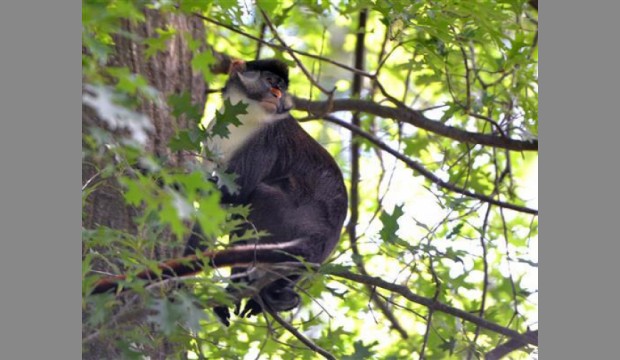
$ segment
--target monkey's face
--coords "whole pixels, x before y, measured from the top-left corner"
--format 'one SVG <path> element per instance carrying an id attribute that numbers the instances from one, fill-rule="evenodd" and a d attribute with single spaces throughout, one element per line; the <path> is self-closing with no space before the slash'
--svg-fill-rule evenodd
<path id="1" fill-rule="evenodd" d="M 245 62 L 239 61 L 234 61 L 231 67 L 230 78 L 226 88 L 234 87 L 241 91 L 251 100 L 258 102 L 263 110 L 269 114 L 280 114 L 285 113 L 292 108 L 292 102 L 290 97 L 287 92 L 287 81 L 279 75 L 268 69 L 248 69 Z"/>

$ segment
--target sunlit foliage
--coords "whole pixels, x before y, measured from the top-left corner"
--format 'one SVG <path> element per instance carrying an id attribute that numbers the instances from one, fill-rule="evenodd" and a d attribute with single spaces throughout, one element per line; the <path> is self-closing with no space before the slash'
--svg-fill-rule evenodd
<path id="1" fill-rule="evenodd" d="M 98 127 L 84 129 L 83 156 L 104 164 L 97 176 L 118 178 L 126 203 L 141 210 L 134 220 L 139 231 L 131 233 L 104 226 L 83 231 L 83 301 L 91 336 L 114 338 L 126 358 L 139 358 L 164 338 L 191 358 L 226 359 L 314 359 L 320 356 L 268 317 L 233 319 L 230 329 L 222 326 L 206 304 L 231 303 L 225 292 L 226 272 L 210 270 L 190 282 L 197 287 L 172 291 L 174 295 L 148 294 L 132 276 L 145 267 L 156 267 L 163 234 L 173 239 L 165 245 L 180 250 L 194 220 L 218 240 L 216 246 L 228 243 L 227 233 L 238 224 L 232 215 L 244 216 L 248 209 L 220 207 L 217 185 L 208 181 L 208 170 L 199 165 L 209 155 L 200 143 L 211 136 L 226 136 L 204 126 L 212 119 L 231 124 L 244 109 L 224 106 L 219 93 L 209 94 L 204 113 L 187 94 L 162 94 L 147 79 L 109 61 L 115 56 L 114 39 L 126 37 L 143 44 L 148 57 L 166 50 L 167 42 L 183 30 L 165 27 L 153 30 L 153 37 L 139 38 L 123 30 L 122 22 L 145 22 L 145 10 L 204 17 L 206 44 L 219 53 L 238 58 L 277 57 L 291 64 L 291 91 L 297 98 L 315 101 L 357 98 L 379 106 L 414 109 L 445 129 L 449 127 L 530 144 L 538 137 L 538 11 L 525 0 L 452 0 L 430 1 L 392 0 L 250 0 L 196 1 L 83 0 L 83 44 L 82 63 L 85 105 L 91 106 L 110 128 L 127 129 L 122 137 Z M 442 359 L 480 358 L 510 338 L 469 321 L 416 303 L 394 292 L 329 274 L 342 270 L 369 275 L 407 287 L 411 292 L 470 313 L 502 327 L 522 333 L 537 329 L 537 247 L 538 235 L 537 196 L 537 146 L 531 151 L 519 151 L 462 140 L 360 108 L 360 129 L 436 176 L 439 181 L 429 178 L 363 136 L 354 137 L 360 146 L 359 202 L 351 205 L 360 210 L 354 240 L 344 228 L 341 243 L 325 269 L 309 275 L 302 284 L 303 306 L 283 317 L 314 343 L 340 359 Z M 141 144 L 150 124 L 136 108 L 143 101 L 167 101 L 172 116 L 191 119 L 190 127 L 178 129 L 168 145 L 173 151 L 186 151 L 196 155 L 194 169 L 171 168 Z M 143 327 L 115 327 L 118 300 L 111 296 L 88 296 L 89 288 L 99 275 L 91 271 L 103 263 L 109 272 L 129 274 L 125 285 L 143 296 L 142 306 L 151 311 L 144 323 L 156 335 L 147 335 Z M 292 112 L 309 132 L 335 156 L 351 188 L 351 131 L 299 108 Z M 192 38 L 193 68 L 202 72 L 211 89 L 221 88 L 226 78 L 209 70 L 219 59 Z M 362 94 L 352 94 L 354 54 L 360 13 L 366 11 Z M 441 185 L 446 184 L 502 202 L 493 204 Z M 515 359 L 528 358 L 535 346 L 524 346 L 508 355 Z M 351 110 L 331 113 L 337 119 L 350 122 Z M 86 183 L 82 189 L 84 202 L 97 187 Z M 277 38 L 266 24 L 260 8 L 277 31 Z M 232 178 L 222 177 L 220 186 L 234 186 Z M 133 170 L 138 162 L 148 173 Z M 268 42 L 259 47 L 256 37 Z"/>

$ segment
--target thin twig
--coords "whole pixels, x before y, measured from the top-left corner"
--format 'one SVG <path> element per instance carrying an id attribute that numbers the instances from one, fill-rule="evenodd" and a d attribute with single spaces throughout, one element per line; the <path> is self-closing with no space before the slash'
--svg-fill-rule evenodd
<path id="1" fill-rule="evenodd" d="M 275 312 L 267 310 L 272 317 L 277 322 L 287 330 L 294 336 L 309 348 L 322 356 L 327 359 L 333 360 L 337 359 L 332 354 L 317 345 L 305 336 L 289 323 L 283 319 Z"/>
<path id="2" fill-rule="evenodd" d="M 503 358 L 511 352 L 516 350 L 527 345 L 527 344 L 519 341 L 519 340 L 512 338 L 505 343 L 496 347 L 496 348 L 489 352 L 485 356 L 485 360 L 498 360 Z M 538 337 L 538 330 L 534 330 L 536 331 L 531 331 L 526 333 L 525 335 L 528 336 Z"/>
<path id="3" fill-rule="evenodd" d="M 481 299 L 480 308 L 478 312 L 478 316 L 483 319 L 485 308 L 488 289 L 488 285 L 489 269 L 487 257 L 487 246 L 485 240 L 492 204 L 488 204 L 486 212 L 484 218 L 480 236 L 480 242 L 482 250 L 483 270 L 483 282 Z M 474 337 L 472 342 L 474 347 L 480 334 L 480 328 L 481 327 L 477 326 L 474 333 Z M 468 360 L 470 360 L 474 355 L 474 351 L 473 347 L 469 349 L 468 356 Z"/>
<path id="4" fill-rule="evenodd" d="M 475 118 L 483 120 L 488 122 L 494 126 L 498 131 L 503 138 L 508 138 L 508 137 L 505 132 L 499 124 L 494 120 L 488 117 L 478 114 L 472 112 L 468 112 L 467 114 Z"/>
<path id="5" fill-rule="evenodd" d="M 513 307 L 514 311 L 517 315 L 519 314 L 518 307 L 517 291 L 514 279 L 512 272 L 511 259 L 509 245 L 508 232 L 506 219 L 504 214 L 503 209 L 499 208 L 500 215 L 502 222 L 503 232 L 505 241 L 506 251 L 506 256 L 507 268 L 509 276 L 509 281 L 510 281 L 513 299 Z"/>
<path id="6" fill-rule="evenodd" d="M 231 31 L 246 37 L 270 47 L 281 50 L 287 50 L 284 46 L 268 42 L 257 37 L 247 33 L 232 26 L 210 18 L 198 13 L 192 13 L 193 15 L 213 24 L 227 29 Z M 300 55 L 319 60 L 329 63 L 336 66 L 354 73 L 358 73 L 363 76 L 370 78 L 374 78 L 374 75 L 363 71 L 358 70 L 350 66 L 335 61 L 325 57 L 294 49 L 287 49 Z"/>
<path id="7" fill-rule="evenodd" d="M 489 196 L 472 192 L 447 181 L 442 180 L 419 163 L 413 160 L 393 149 L 375 136 L 364 131 L 359 128 L 332 116 L 323 116 L 324 120 L 344 127 L 367 139 L 383 150 L 389 153 L 426 178 L 440 187 L 457 193 L 489 203 L 498 206 L 533 215 L 538 215 L 538 210 L 532 209 L 527 207 L 501 201 L 495 199 Z"/>
<path id="8" fill-rule="evenodd" d="M 266 24 L 267 24 L 271 32 L 281 44 L 285 50 L 293 59 L 302 72 L 304 73 L 310 82 L 325 94 L 329 96 L 333 95 L 337 87 L 334 87 L 331 91 L 326 89 L 317 82 L 313 77 L 311 73 L 307 70 L 303 64 L 295 54 L 295 53 L 285 42 L 280 36 L 277 31 L 275 27 L 265 12 L 261 9 L 260 11 Z"/>
<path id="9" fill-rule="evenodd" d="M 471 107 L 471 86 L 470 73 L 470 69 L 468 65 L 468 60 L 467 55 L 464 48 L 461 44 L 459 44 L 459 48 L 461 52 L 463 58 L 463 62 L 465 69 L 466 92 L 466 98 L 467 96 L 465 107 L 466 111 L 469 111 Z"/>
<path id="10" fill-rule="evenodd" d="M 427 318 L 427 326 L 424 335 L 423 342 L 420 352 L 420 359 L 424 359 L 425 352 L 430 336 L 430 331 L 432 327 L 432 320 L 435 309 L 429 307 L 429 312 Z M 429 253 L 429 266 L 435 285 L 435 290 L 433 300 L 436 303 L 441 291 L 441 283 L 434 269 L 433 261 L 433 257 Z M 430 236 L 427 243 L 430 245 Z"/>
<path id="11" fill-rule="evenodd" d="M 413 293 L 405 286 L 395 284 L 384 280 L 378 277 L 367 276 L 356 274 L 346 270 L 334 268 L 326 271 L 325 273 L 331 275 L 347 279 L 362 284 L 367 284 L 379 287 L 399 294 L 413 302 L 456 317 L 480 326 L 490 331 L 516 339 L 521 342 L 538 346 L 538 339 L 537 334 L 526 333 L 522 334 L 516 331 L 486 320 L 474 315 L 469 312 L 458 309 L 426 297 L 421 296 Z"/>
<path id="12" fill-rule="evenodd" d="M 255 60 L 256 60 L 260 59 L 261 51 L 265 35 L 267 25 L 264 21 L 263 23 L 262 21 L 259 34 L 259 39 L 262 40 L 257 42 L 257 46 Z"/>

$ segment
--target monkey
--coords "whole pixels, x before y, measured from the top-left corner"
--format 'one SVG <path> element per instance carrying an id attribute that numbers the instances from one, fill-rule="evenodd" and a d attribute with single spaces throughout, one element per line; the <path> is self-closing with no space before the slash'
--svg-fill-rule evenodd
<path id="1" fill-rule="evenodd" d="M 160 264 L 161 278 L 190 275 L 201 270 L 202 258 L 207 259 L 210 266 L 219 267 L 230 266 L 233 274 L 245 272 L 255 263 L 277 263 L 302 259 L 307 262 L 319 264 L 325 262 L 338 243 L 348 208 L 347 193 L 342 173 L 332 156 L 302 128 L 289 112 L 294 105 L 288 92 L 289 80 L 288 65 L 277 59 L 246 61 L 236 60 L 231 63 L 228 79 L 222 92 L 224 98 L 235 104 L 242 102 L 247 104 L 247 114 L 238 116 L 241 126 L 229 126 L 229 138 L 217 138 L 206 144 L 211 151 L 220 155 L 220 162 L 227 172 L 235 174 L 238 191 L 234 193 L 223 187 L 221 203 L 233 205 L 250 205 L 249 221 L 239 229 L 239 233 L 253 228 L 269 234 L 250 241 L 236 242 L 222 251 L 207 250 L 200 242 L 200 229 L 196 226 L 187 242 L 185 257 Z M 288 311 L 300 306 L 300 296 L 294 289 L 300 275 L 292 275 L 273 282 L 262 288 L 257 296 L 248 300 L 240 316 L 250 316 L 259 314 L 266 309 L 277 312 Z M 123 275 L 100 279 L 92 293 L 100 293 L 116 289 Z M 230 313 L 227 307 L 215 307 L 214 312 L 227 327 L 230 323 Z M 147 281 L 158 278 L 153 271 L 145 270 L 137 276 Z M 255 274 L 242 280 L 250 283 L 262 274 Z M 236 312 L 239 316 L 239 303 Z"/>

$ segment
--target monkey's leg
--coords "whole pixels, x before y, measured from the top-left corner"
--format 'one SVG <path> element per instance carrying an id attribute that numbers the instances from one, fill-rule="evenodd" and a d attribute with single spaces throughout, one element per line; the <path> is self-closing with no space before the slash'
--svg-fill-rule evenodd
<path id="1" fill-rule="evenodd" d="M 237 298 L 236 294 L 238 291 L 238 287 L 234 285 L 234 284 L 239 283 L 249 283 L 249 276 L 237 276 L 248 271 L 248 269 L 246 268 L 235 267 L 231 269 L 231 280 L 233 284 L 227 286 L 226 289 L 227 292 L 237 299 L 235 303 L 235 307 L 234 314 L 239 315 L 241 303 L 241 300 Z M 226 306 L 217 306 L 212 308 L 216 315 L 225 326 L 230 326 L 230 318 L 231 316 L 229 308 Z"/>
<path id="2" fill-rule="evenodd" d="M 197 222 L 193 227 L 192 232 L 186 243 L 186 244 L 183 256 L 193 255 L 197 252 L 204 252 L 209 248 L 205 243 L 205 239 L 201 229 Z M 227 286 L 226 291 L 234 297 L 237 291 L 237 287 L 233 283 L 248 283 L 248 276 L 238 276 L 247 271 L 247 268 L 233 267 L 231 270 L 231 276 L 233 284 Z M 225 326 L 229 326 L 231 314 L 229 308 L 226 306 L 217 306 L 212 308 L 216 315 Z M 235 314 L 239 314 L 240 308 L 240 300 L 235 301 Z M 237 245 L 245 244 L 247 242 L 243 241 L 244 242 L 237 242 Z"/>
<path id="3" fill-rule="evenodd" d="M 195 254 L 197 250 L 200 252 L 206 251 L 208 247 L 205 243 L 205 240 L 201 228 L 197 222 L 193 227 L 190 236 L 186 242 L 185 248 L 182 256 L 187 256 Z"/>

